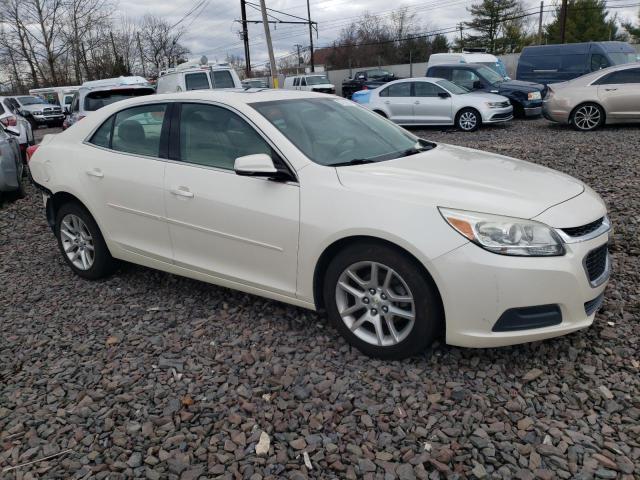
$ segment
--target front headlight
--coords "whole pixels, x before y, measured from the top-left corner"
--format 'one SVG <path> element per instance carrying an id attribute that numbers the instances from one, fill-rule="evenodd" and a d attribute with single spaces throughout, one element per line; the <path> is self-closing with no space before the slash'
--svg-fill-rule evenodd
<path id="1" fill-rule="evenodd" d="M 439 208 L 441 214 L 450 226 L 475 244 L 491 252 L 504 255 L 519 256 L 559 256 L 564 255 L 565 251 L 562 240 L 550 227 L 539 222 L 511 217 L 506 217 L 468 211 Z"/>
<path id="2" fill-rule="evenodd" d="M 504 106 L 504 102 L 486 102 L 487 107 L 490 108 L 503 108 Z"/>
<path id="3" fill-rule="evenodd" d="M 41 115 L 44 113 L 41 111 L 33 111 L 32 114 L 35 115 Z"/>
<path id="4" fill-rule="evenodd" d="M 539 100 L 543 97 L 541 97 L 541 93 L 538 91 L 534 91 L 536 92 L 529 92 L 528 95 L 528 100 Z"/>

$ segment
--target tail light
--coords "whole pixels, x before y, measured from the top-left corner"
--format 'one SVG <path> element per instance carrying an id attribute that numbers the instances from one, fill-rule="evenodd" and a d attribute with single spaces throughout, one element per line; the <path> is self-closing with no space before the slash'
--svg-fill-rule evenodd
<path id="1" fill-rule="evenodd" d="M 13 127 L 17 126 L 17 117 L 12 115 L 7 117 L 0 119 L 0 123 L 1 123 L 6 127 Z"/>
<path id="2" fill-rule="evenodd" d="M 38 149 L 39 145 L 38 144 L 27 147 L 26 153 L 27 157 L 27 161 L 28 163 L 31 159 L 36 150 Z"/>

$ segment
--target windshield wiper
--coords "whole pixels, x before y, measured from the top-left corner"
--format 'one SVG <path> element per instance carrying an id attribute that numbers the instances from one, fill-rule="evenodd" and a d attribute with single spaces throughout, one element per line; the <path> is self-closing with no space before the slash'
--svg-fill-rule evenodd
<path id="1" fill-rule="evenodd" d="M 364 164 L 375 163 L 375 160 L 370 159 L 356 158 L 358 159 L 353 159 L 348 161 L 331 164 L 329 166 L 337 167 L 338 166 L 343 166 L 360 165 Z"/>

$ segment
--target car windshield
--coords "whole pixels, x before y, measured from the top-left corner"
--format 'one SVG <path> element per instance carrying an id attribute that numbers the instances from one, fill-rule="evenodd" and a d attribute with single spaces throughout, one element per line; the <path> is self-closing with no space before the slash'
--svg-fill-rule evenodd
<path id="1" fill-rule="evenodd" d="M 504 79 L 507 76 L 505 71 L 502 65 L 496 62 L 481 62 L 479 63 L 489 68 L 498 74 Z"/>
<path id="2" fill-rule="evenodd" d="M 482 65 L 477 68 L 476 73 L 481 76 L 485 78 L 486 80 L 492 84 L 495 84 L 503 82 L 505 80 L 503 76 L 490 68 L 486 66 Z"/>
<path id="3" fill-rule="evenodd" d="M 263 116 L 312 161 L 319 164 L 329 166 L 374 162 L 393 159 L 419 152 L 434 145 L 423 143 L 414 135 L 349 100 L 336 98 L 320 99 L 304 98 L 298 99 L 251 103 L 250 105 Z"/>
<path id="4" fill-rule="evenodd" d="M 328 78 L 325 76 L 308 76 L 307 78 L 306 76 L 307 84 L 308 85 L 328 84 L 329 82 Z"/>
<path id="5" fill-rule="evenodd" d="M 444 88 L 451 93 L 457 95 L 469 93 L 469 90 L 461 86 L 454 84 L 454 83 L 444 79 L 435 82 L 439 85 Z"/>
<path id="6" fill-rule="evenodd" d="M 20 104 L 24 106 L 29 105 L 41 104 L 45 104 L 46 102 L 42 99 L 38 97 L 32 96 L 24 96 L 20 97 L 17 97 L 17 99 Z"/>
<path id="7" fill-rule="evenodd" d="M 636 61 L 636 53 L 620 52 L 608 52 L 608 56 L 612 59 L 614 65 L 626 64 L 627 63 L 632 63 Z"/>
<path id="8" fill-rule="evenodd" d="M 118 101 L 134 97 L 154 94 L 155 92 L 153 88 L 143 87 L 145 88 L 121 88 L 113 90 L 99 91 L 88 93 L 85 99 L 84 106 L 86 111 L 94 111 Z"/>
<path id="9" fill-rule="evenodd" d="M 371 70 L 367 72 L 369 78 L 375 78 L 386 77 L 391 76 L 391 72 L 384 70 Z"/>

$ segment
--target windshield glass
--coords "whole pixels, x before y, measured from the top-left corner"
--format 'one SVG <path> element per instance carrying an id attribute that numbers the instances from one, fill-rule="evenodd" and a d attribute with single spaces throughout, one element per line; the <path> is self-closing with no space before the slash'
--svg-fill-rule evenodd
<path id="1" fill-rule="evenodd" d="M 607 55 L 610 57 L 614 65 L 626 64 L 627 63 L 632 63 L 636 61 L 636 53 L 614 52 L 609 52 Z"/>
<path id="2" fill-rule="evenodd" d="M 368 78 L 375 78 L 386 77 L 391 76 L 391 72 L 384 70 L 371 70 L 367 71 Z"/>
<path id="3" fill-rule="evenodd" d="M 306 76 L 307 84 L 308 85 L 328 84 L 329 82 L 328 78 L 325 76 L 308 76 L 307 78 Z"/>
<path id="4" fill-rule="evenodd" d="M 41 104 L 45 104 L 46 102 L 42 99 L 38 97 L 34 96 L 20 96 L 22 97 L 17 97 L 18 102 L 22 105 L 24 106 L 28 105 Z"/>
<path id="5" fill-rule="evenodd" d="M 441 86 L 447 90 L 451 93 L 457 95 L 469 93 L 469 90 L 461 86 L 454 84 L 454 83 L 444 79 L 436 81 L 436 83 Z"/>
<path id="6" fill-rule="evenodd" d="M 505 70 L 503 66 L 500 64 L 496 62 L 480 62 L 482 65 L 486 66 L 492 70 L 500 75 L 503 79 L 508 76 L 507 75 Z"/>
<path id="7" fill-rule="evenodd" d="M 325 99 L 306 98 L 255 103 L 249 104 L 271 123 L 300 150 L 310 159 L 316 163 L 329 166 L 355 161 L 364 162 L 388 160 L 410 154 L 406 152 L 415 148 L 418 142 L 418 138 L 401 128 L 358 105 L 346 99 L 332 98 Z"/>
<path id="8" fill-rule="evenodd" d="M 503 76 L 499 74 L 495 71 L 488 67 L 483 65 L 476 70 L 477 74 L 482 76 L 488 81 L 493 84 L 499 83 L 505 80 L 504 79 Z"/>
<path id="9" fill-rule="evenodd" d="M 130 89 L 125 88 L 121 89 L 92 92 L 88 93 L 85 99 L 84 106 L 86 111 L 94 111 L 118 101 L 134 97 L 153 94 L 156 92 L 151 88 L 134 88 Z"/>

